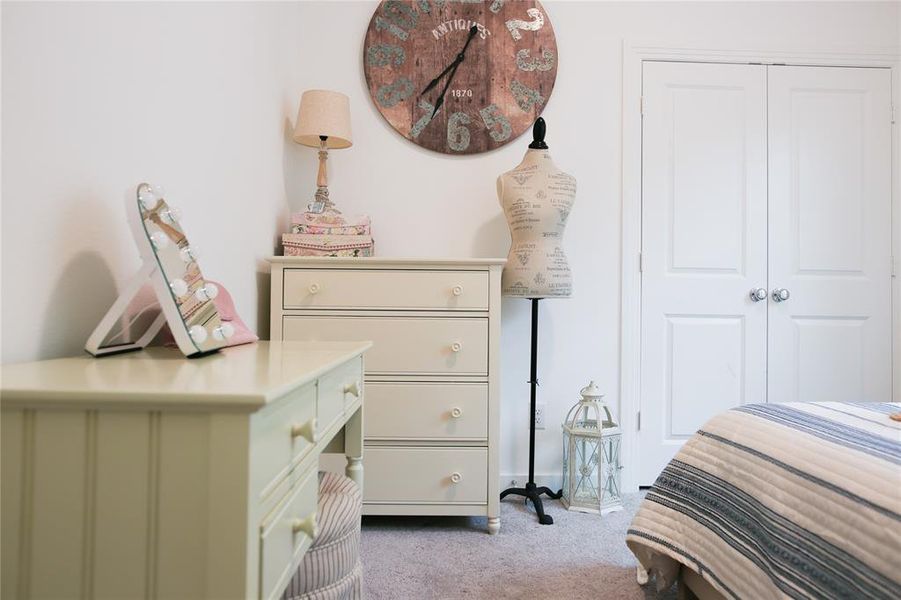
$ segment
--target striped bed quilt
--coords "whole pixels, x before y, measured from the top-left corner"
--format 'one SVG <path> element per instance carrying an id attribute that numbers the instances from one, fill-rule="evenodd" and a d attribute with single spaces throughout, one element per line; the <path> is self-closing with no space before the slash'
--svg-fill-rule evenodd
<path id="1" fill-rule="evenodd" d="M 682 564 L 697 572 L 725 597 L 740 599 L 800 598 L 901 599 L 901 423 L 890 419 L 889 414 L 901 412 L 900 403 L 791 403 L 744 405 L 716 416 L 686 443 L 649 490 L 627 533 L 627 543 L 643 567 L 656 575 L 658 589 L 670 587 Z"/>

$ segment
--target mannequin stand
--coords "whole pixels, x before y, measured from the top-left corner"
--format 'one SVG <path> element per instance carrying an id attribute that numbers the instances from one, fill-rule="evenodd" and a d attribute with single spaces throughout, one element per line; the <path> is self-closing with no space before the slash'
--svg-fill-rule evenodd
<path id="1" fill-rule="evenodd" d="M 530 416 L 529 478 L 524 488 L 508 488 L 499 495 L 501 500 L 511 494 L 525 497 L 527 501 L 531 501 L 538 516 L 539 523 L 545 525 L 554 524 L 553 517 L 545 514 L 541 495 L 545 494 L 552 499 L 559 499 L 562 495 L 562 490 L 555 493 L 546 487 L 538 487 L 534 481 L 535 429 L 536 400 L 538 383 L 537 378 L 538 313 L 538 306 L 539 298 L 531 298 L 531 351 L 530 388 Z"/>

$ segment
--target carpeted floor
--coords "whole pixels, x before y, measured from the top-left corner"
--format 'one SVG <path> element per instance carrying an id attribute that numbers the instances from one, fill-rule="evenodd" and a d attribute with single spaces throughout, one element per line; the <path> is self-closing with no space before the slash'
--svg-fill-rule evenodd
<path id="1" fill-rule="evenodd" d="M 548 513 L 554 517 L 555 525 L 538 525 L 534 512 L 519 499 L 508 499 L 502 502 L 500 534 L 493 536 L 486 533 L 485 518 L 446 517 L 363 517 L 362 558 L 364 569 L 364 598 L 371 600 L 484 599 L 533 598 L 543 600 L 643 600 L 657 597 L 650 586 L 641 587 L 636 583 L 634 559 L 625 544 L 625 533 L 641 498 L 640 493 L 626 497 L 626 510 L 601 516 L 566 511 L 556 500 L 546 503 Z M 661 597 L 675 598 L 671 591 Z"/>

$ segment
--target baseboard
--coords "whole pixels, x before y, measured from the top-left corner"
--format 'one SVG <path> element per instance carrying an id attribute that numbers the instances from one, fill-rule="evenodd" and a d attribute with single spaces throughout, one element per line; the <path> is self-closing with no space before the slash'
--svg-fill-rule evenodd
<path id="1" fill-rule="evenodd" d="M 499 489 L 502 491 L 510 487 L 522 487 L 528 479 L 528 474 L 501 474 L 499 477 Z M 538 486 L 545 486 L 555 491 L 561 490 L 562 484 L 562 474 L 535 474 L 535 481 Z"/>

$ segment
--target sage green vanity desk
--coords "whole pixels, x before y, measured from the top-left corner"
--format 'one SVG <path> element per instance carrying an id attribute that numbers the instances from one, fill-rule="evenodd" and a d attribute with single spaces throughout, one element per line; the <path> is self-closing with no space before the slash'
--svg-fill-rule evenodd
<path id="1" fill-rule="evenodd" d="M 101 358 L 87 356 L 3 366 L 0 393 L 2 414 L 2 598 L 278 598 L 317 531 L 318 457 L 324 451 L 345 453 L 348 475 L 362 485 L 363 425 L 363 356 L 370 342 L 264 342 L 230 348 L 202 358 L 186 359 L 178 349 L 158 348 Z"/>

